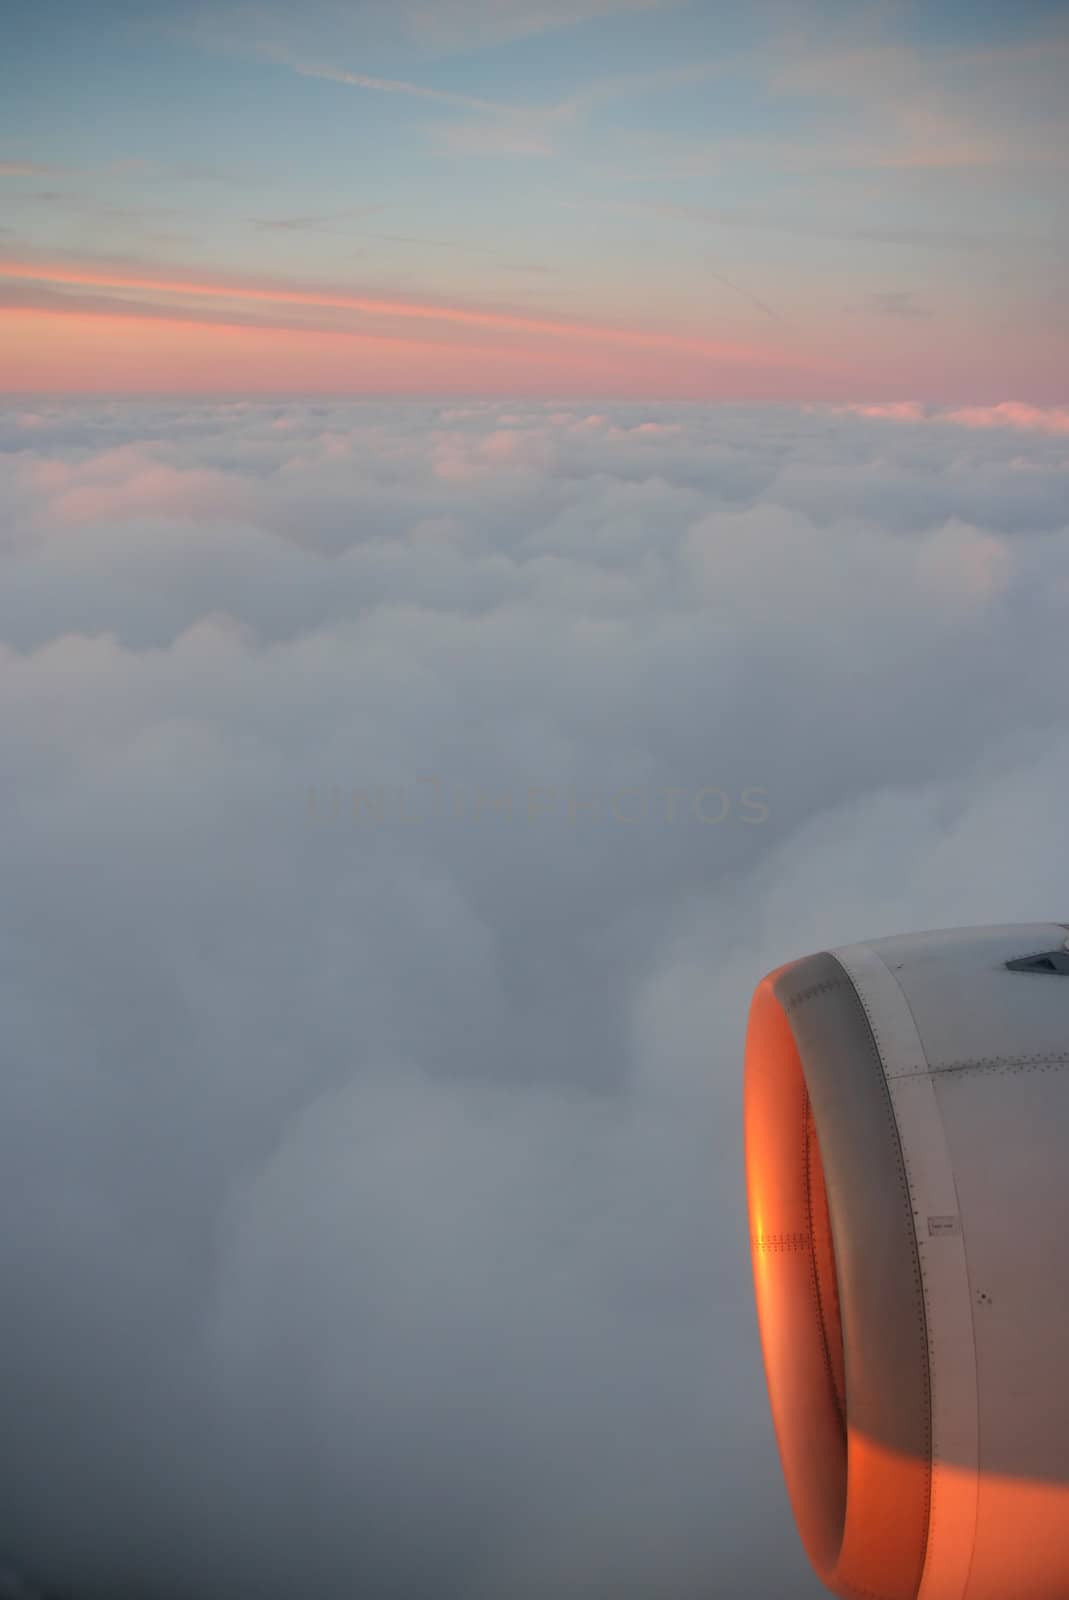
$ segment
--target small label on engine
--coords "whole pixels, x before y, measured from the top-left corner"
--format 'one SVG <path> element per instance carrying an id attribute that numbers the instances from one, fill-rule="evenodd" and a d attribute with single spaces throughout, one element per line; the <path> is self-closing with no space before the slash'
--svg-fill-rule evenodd
<path id="1" fill-rule="evenodd" d="M 930 1236 L 938 1236 L 959 1235 L 961 1230 L 960 1218 L 957 1214 L 952 1216 L 928 1216 L 928 1229 Z"/>

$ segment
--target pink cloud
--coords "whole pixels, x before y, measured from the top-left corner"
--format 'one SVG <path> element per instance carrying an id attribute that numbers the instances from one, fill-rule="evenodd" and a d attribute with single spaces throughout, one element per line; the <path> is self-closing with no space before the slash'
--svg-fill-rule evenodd
<path id="1" fill-rule="evenodd" d="M 619 326 L 584 319 L 537 315 L 506 308 L 391 298 L 300 286 L 206 279 L 23 260 L 0 260 L 0 279 L 23 280 L 29 283 L 159 294 L 179 309 L 212 301 L 318 308 L 335 312 L 353 312 L 394 323 L 446 324 L 469 330 L 557 338 L 567 342 L 597 344 L 725 361 L 761 363 L 776 359 L 770 350 L 737 343 L 629 325 Z M 371 331 L 362 323 L 355 331 L 365 338 Z M 132 316 L 144 316 L 144 306 L 130 308 Z"/>
<path id="2" fill-rule="evenodd" d="M 1038 432 L 1056 435 L 1069 435 L 1069 406 L 1042 408 L 1019 402 L 1004 402 L 996 406 L 963 408 L 947 414 L 943 419 L 967 427 L 981 429 L 1007 427 L 1022 431 Z"/>
<path id="3" fill-rule="evenodd" d="M 646 421 L 632 427 L 613 431 L 632 436 L 665 437 L 675 435 L 681 432 L 681 425 L 677 424 Z"/>
<path id="4" fill-rule="evenodd" d="M 28 464 L 23 477 L 43 499 L 48 518 L 58 524 L 71 525 L 135 517 L 200 516 L 209 518 L 239 513 L 250 501 L 246 487 L 213 468 L 180 469 L 153 458 L 136 446 L 125 445 L 89 458 L 77 464 L 58 461 L 35 461 Z"/>
<path id="5" fill-rule="evenodd" d="M 0 176 L 52 176 L 57 175 L 60 169 L 47 165 L 30 161 L 0 161 Z"/>
<path id="6" fill-rule="evenodd" d="M 855 404 L 833 408 L 837 411 L 872 418 L 909 422 L 921 422 L 927 419 L 925 409 L 919 402 L 911 401 L 875 404 Z"/>
<path id="7" fill-rule="evenodd" d="M 837 413 L 902 422 L 923 422 L 955 425 L 975 429 L 1011 428 L 1019 431 L 1036 432 L 1054 435 L 1069 435 L 1069 406 L 1040 407 L 1022 402 L 1009 401 L 989 406 L 974 406 L 945 411 L 930 410 L 916 400 L 869 404 L 853 404 L 830 408 Z"/>

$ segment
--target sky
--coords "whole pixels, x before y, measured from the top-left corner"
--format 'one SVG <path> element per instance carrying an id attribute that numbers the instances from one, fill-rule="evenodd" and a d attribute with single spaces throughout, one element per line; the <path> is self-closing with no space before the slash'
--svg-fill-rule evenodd
<path id="1" fill-rule="evenodd" d="M 14 0 L 0 33 L 0 884 L 0 1600 L 651 1600 L 817 1600 L 780 1475 L 761 1363 L 744 1205 L 741 1059 L 749 995 L 769 969 L 814 950 L 928 926 L 1067 919 L 1069 568 L 1069 23 L 1062 3 L 616 0 Z"/>
<path id="2" fill-rule="evenodd" d="M 705 0 L 307 0 L 16 0 L 6 9 L 0 69 L 0 390 L 15 393 L 365 396 L 1058 404 L 1068 400 L 1069 23 L 1062 3 L 964 5 L 955 0 L 712 4 Z"/>
<path id="3" fill-rule="evenodd" d="M 1069 409 L 1033 406 L 568 404 L 544 401 L 136 400 L 66 397 L 0 407 L 0 1415 L 0 1595 L 5 1600 L 354 1600 L 604 1600 L 818 1600 L 783 1489 L 764 1384 L 748 1247 L 742 1136 L 743 1037 L 750 995 L 767 970 L 812 951 L 919 928 L 1067 918 Z"/>

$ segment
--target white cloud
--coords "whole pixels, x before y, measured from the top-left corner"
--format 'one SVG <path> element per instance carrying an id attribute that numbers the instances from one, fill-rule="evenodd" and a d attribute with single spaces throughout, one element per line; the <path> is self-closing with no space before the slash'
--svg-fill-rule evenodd
<path id="1" fill-rule="evenodd" d="M 1069 464 L 1057 431 L 767 408 L 254 404 L 200 405 L 50 405 L 0 418 L 0 866 L 6 893 L 0 936 L 0 1260 L 4 1281 L 4 1564 L 57 1593 L 349 1597 L 354 1593 L 497 1597 L 816 1594 L 790 1523 L 764 1396 L 749 1277 L 739 1128 L 742 1036 L 751 987 L 774 963 L 831 943 L 923 925 L 1063 915 L 1069 896 L 1063 841 L 1069 742 L 1062 661 L 1069 610 Z"/>

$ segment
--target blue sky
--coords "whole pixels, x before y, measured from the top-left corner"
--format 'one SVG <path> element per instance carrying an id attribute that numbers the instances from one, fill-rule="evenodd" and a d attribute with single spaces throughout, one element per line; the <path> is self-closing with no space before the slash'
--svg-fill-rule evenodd
<path id="1" fill-rule="evenodd" d="M 55 344 L 59 317 L 104 316 L 85 296 L 107 294 L 111 321 L 147 317 L 131 300 L 130 277 L 230 288 L 267 282 L 291 289 L 629 326 L 723 350 L 715 370 L 677 362 L 587 364 L 561 343 L 558 380 L 635 392 L 760 392 L 791 397 L 1061 400 L 1067 343 L 1066 310 L 1069 35 L 1062 6 L 715 6 L 664 0 L 553 0 L 527 7 L 504 0 L 410 0 L 343 5 L 66 3 L 16 7 L 0 72 L 3 292 L 12 367 L 32 381 L 25 316 Z M 66 338 L 121 349 L 131 330 L 71 325 Z M 290 368 L 315 374 L 316 356 L 289 351 Z M 379 321 L 354 331 L 397 337 L 396 321 Z M 339 307 L 330 326 L 353 333 Z"/>

